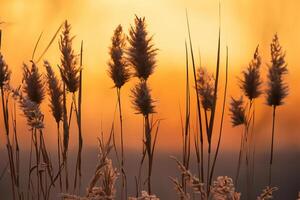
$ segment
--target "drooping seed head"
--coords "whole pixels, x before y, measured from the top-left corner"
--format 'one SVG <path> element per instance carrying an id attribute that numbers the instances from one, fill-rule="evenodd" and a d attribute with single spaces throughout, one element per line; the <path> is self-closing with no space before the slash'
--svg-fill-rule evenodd
<path id="1" fill-rule="evenodd" d="M 72 93 L 74 93 L 79 89 L 80 79 L 80 72 L 81 68 L 78 65 L 78 57 L 76 56 L 72 47 L 72 42 L 74 38 L 73 36 L 70 36 L 71 25 L 66 21 L 65 20 L 63 32 L 60 37 L 59 45 L 61 54 L 61 65 L 59 66 L 61 74 L 62 79 L 65 84 L 68 91 Z"/>
<path id="2" fill-rule="evenodd" d="M 159 49 L 154 48 L 154 45 L 152 41 L 152 37 L 149 37 L 146 29 L 146 25 L 145 18 L 143 18 L 136 16 L 135 19 L 135 25 L 130 28 L 128 41 L 129 41 L 130 46 L 128 50 L 128 59 L 132 66 L 134 70 L 134 76 L 135 76 L 146 81 L 148 78 L 154 71 L 156 65 L 156 61 L 155 57 L 157 54 L 157 50 Z"/>
<path id="3" fill-rule="evenodd" d="M 120 25 L 115 29 L 114 34 L 111 40 L 112 42 L 111 46 L 109 50 L 110 56 L 111 58 L 109 62 L 108 61 L 109 68 L 108 72 L 110 77 L 114 81 L 115 87 L 120 88 L 128 81 L 130 77 L 130 73 L 127 60 L 125 58 L 124 53 L 126 46 L 126 37 L 124 33 L 121 25 Z"/>
<path id="4" fill-rule="evenodd" d="M 288 95 L 288 86 L 286 82 L 284 80 L 284 75 L 286 75 L 288 71 L 287 69 L 287 65 L 285 61 L 285 54 L 282 50 L 277 34 L 275 34 L 271 44 L 271 64 L 268 69 L 268 78 L 266 94 L 267 94 L 267 104 L 270 106 L 279 106 L 283 104 L 284 102 L 283 103 L 284 98 Z"/>
<path id="5" fill-rule="evenodd" d="M 258 47 L 257 45 L 253 58 L 249 64 L 247 68 L 247 69 L 242 72 L 242 79 L 240 79 L 240 87 L 244 93 L 245 96 L 250 100 L 257 98 L 262 94 L 261 87 L 262 82 L 261 79 L 260 74 L 261 58 L 259 54 Z"/>
<path id="6" fill-rule="evenodd" d="M 59 123 L 61 119 L 62 121 L 63 109 L 63 93 L 62 88 L 60 82 L 54 72 L 51 66 L 48 61 L 44 61 L 44 65 L 46 69 L 47 73 L 46 78 L 47 78 L 48 88 L 48 94 L 50 98 L 50 105 L 49 105 L 53 116 L 56 122 Z"/>
<path id="7" fill-rule="evenodd" d="M 231 96 L 230 108 L 229 108 L 231 119 L 232 125 L 233 127 L 241 125 L 247 123 L 245 111 L 243 98 L 241 96 L 239 99 L 235 99 L 232 97 Z"/>
<path id="8" fill-rule="evenodd" d="M 151 96 L 150 92 L 151 92 L 145 82 L 139 82 L 132 90 L 132 98 L 133 98 L 132 102 L 137 112 L 137 114 L 142 114 L 145 116 L 149 114 L 154 113 L 154 106 L 153 104 L 154 102 Z"/>
<path id="9" fill-rule="evenodd" d="M 24 96 L 20 90 L 20 87 L 16 89 L 15 89 L 10 86 L 9 86 L 7 87 L 6 88 L 7 92 L 14 98 L 14 100 L 18 101 L 21 109 L 23 112 L 24 116 L 25 116 L 27 121 L 27 125 L 32 129 L 42 129 L 44 128 L 44 124 L 43 120 L 44 116 L 41 111 L 40 108 L 39 104 L 30 100 L 28 96 Z"/>
<path id="10" fill-rule="evenodd" d="M 41 104 L 43 100 L 45 95 L 44 90 L 44 84 L 42 79 L 42 75 L 39 72 L 37 65 L 32 61 L 31 60 L 32 66 L 31 64 L 31 68 L 26 64 L 24 62 L 23 67 L 23 78 L 24 84 L 23 91 L 27 96 L 29 100 L 39 105 Z"/>
<path id="11" fill-rule="evenodd" d="M 213 74 L 208 73 L 208 71 L 204 68 L 200 67 L 198 70 L 197 75 L 197 86 L 198 92 L 200 96 L 202 105 L 205 110 L 211 110 L 213 106 L 214 100 L 214 91 L 215 79 L 213 75 Z"/>
<path id="12" fill-rule="evenodd" d="M 2 54 L 0 52 L 0 86 L 2 89 L 5 85 L 9 84 L 11 72 L 8 68 L 8 66 L 5 61 Z"/>

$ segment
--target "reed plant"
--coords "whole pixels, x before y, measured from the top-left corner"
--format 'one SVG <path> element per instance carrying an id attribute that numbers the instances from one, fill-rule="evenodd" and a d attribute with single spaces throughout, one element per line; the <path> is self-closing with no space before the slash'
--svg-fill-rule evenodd
<path id="1" fill-rule="evenodd" d="M 185 114 L 184 119 L 183 121 L 181 114 L 181 110 L 180 112 L 180 116 L 182 129 L 181 133 L 182 141 L 182 162 L 185 168 L 189 169 L 191 153 L 191 135 L 190 118 L 191 112 L 190 103 L 191 99 L 190 92 L 189 68 L 188 53 L 187 43 L 185 41 L 185 47 L 186 67 L 186 73 L 185 102 Z M 183 187 L 183 193 L 186 193 L 186 179 L 183 175 L 181 178 L 181 183 Z"/>
<path id="2" fill-rule="evenodd" d="M 151 123 L 149 118 L 150 114 L 154 113 L 154 102 L 151 96 L 149 87 L 147 81 L 150 75 L 152 75 L 156 66 L 156 60 L 157 50 L 154 46 L 153 41 L 152 42 L 153 37 L 148 34 L 146 22 L 144 17 L 135 16 L 135 25 L 130 27 L 128 40 L 129 44 L 129 47 L 127 52 L 128 56 L 128 60 L 130 64 L 134 71 L 133 76 L 139 78 L 139 81 L 132 90 L 132 100 L 134 107 L 138 114 L 142 114 L 144 121 L 144 137 L 145 141 L 143 141 L 145 148 L 143 151 L 143 155 L 146 154 L 148 159 L 148 167 L 147 188 L 150 195 L 152 194 L 151 183 L 152 170 L 154 151 L 155 146 L 156 142 L 157 131 L 153 131 L 153 124 Z M 152 133 L 155 133 L 154 137 L 152 137 Z M 144 159 L 144 155 L 142 159 Z"/>
<path id="3" fill-rule="evenodd" d="M 60 122 L 62 121 L 63 117 L 63 93 L 62 86 L 59 79 L 58 79 L 53 70 L 53 69 L 48 61 L 44 61 L 44 65 L 46 69 L 47 73 L 46 78 L 47 78 L 48 88 L 48 94 L 50 98 L 50 102 L 49 106 L 51 110 L 52 115 L 55 120 L 57 127 L 57 145 L 58 165 L 59 170 L 62 166 L 62 162 L 61 158 L 62 154 L 61 149 L 62 151 L 62 145 L 60 131 Z M 59 183 L 60 189 L 62 192 L 62 180 L 61 173 L 59 173 Z"/>
<path id="4" fill-rule="evenodd" d="M 86 190 L 86 195 L 83 197 L 67 194 L 62 194 L 62 198 L 66 200 L 112 200 L 116 199 L 116 192 L 115 183 L 118 177 L 117 169 L 112 166 L 112 161 L 109 157 L 110 152 L 113 148 L 113 137 L 114 132 L 113 125 L 107 140 L 104 139 L 103 132 L 98 139 L 99 143 L 99 147 L 98 162 L 96 169 Z"/>
<path id="5" fill-rule="evenodd" d="M 255 137 L 254 133 L 255 117 L 255 100 L 261 96 L 262 92 L 261 88 L 262 82 L 260 73 L 261 63 L 261 57 L 259 53 L 259 46 L 257 46 L 252 59 L 245 70 L 242 71 L 242 78 L 239 79 L 240 84 L 240 88 L 245 96 L 248 100 L 249 107 L 247 115 L 249 120 L 247 124 L 247 134 L 245 138 L 246 157 L 247 173 L 247 198 L 250 199 L 252 198 L 252 194 L 251 190 L 254 183 L 254 174 L 255 152 Z"/>
<path id="6" fill-rule="evenodd" d="M 121 199 L 127 199 L 127 182 L 126 175 L 124 167 L 125 163 L 124 147 L 123 124 L 122 109 L 121 104 L 122 106 L 121 97 L 121 89 L 125 83 L 129 81 L 130 77 L 129 64 L 125 56 L 126 44 L 126 37 L 124 33 L 123 34 L 123 29 L 121 25 L 118 25 L 114 32 L 113 36 L 111 40 L 111 47 L 109 48 L 110 60 L 108 63 L 109 67 L 108 72 L 110 77 L 114 83 L 114 87 L 116 88 L 118 104 L 119 111 L 120 129 L 120 136 L 121 156 L 121 160 L 122 182 L 122 192 Z"/>
<path id="7" fill-rule="evenodd" d="M 79 143 L 77 160 L 76 165 L 75 174 L 74 189 L 76 188 L 77 182 L 77 175 L 81 180 L 81 155 L 83 140 L 82 142 L 81 119 L 81 99 L 82 77 L 82 67 L 78 65 L 78 57 L 75 53 L 72 44 L 74 37 L 70 34 L 71 26 L 66 19 L 64 23 L 62 32 L 60 36 L 59 44 L 59 48 L 61 53 L 61 63 L 59 66 L 61 76 L 63 83 L 63 119 L 64 133 L 63 142 L 64 146 L 63 155 L 63 160 L 65 171 L 65 181 L 66 191 L 68 191 L 69 187 L 68 172 L 67 155 L 69 139 L 69 132 L 71 120 L 72 112 L 74 108 L 75 111 L 77 120 L 76 120 L 78 128 L 78 141 Z M 69 91 L 72 95 L 72 102 L 69 110 L 70 114 L 69 119 L 67 113 L 67 94 Z M 79 93 L 78 98 L 78 106 L 77 104 L 76 95 L 77 91 Z M 81 58 L 80 65 L 82 65 L 82 53 Z"/>
<path id="8" fill-rule="evenodd" d="M 267 103 L 268 106 L 272 107 L 273 112 L 272 117 L 272 133 L 270 153 L 269 172 L 269 179 L 268 181 L 270 187 L 272 183 L 272 171 L 273 159 L 275 128 L 276 108 L 284 104 L 284 100 L 288 94 L 288 86 L 283 77 L 288 73 L 287 65 L 285 61 L 285 53 L 282 49 L 281 45 L 280 45 L 278 36 L 279 35 L 275 34 L 272 41 L 271 46 L 270 44 L 271 50 L 271 63 L 268 69 L 266 97 Z"/>
<path id="9" fill-rule="evenodd" d="M 35 121 L 32 121 L 29 114 L 30 110 L 28 111 L 26 105 L 33 104 L 29 107 L 39 107 L 35 109 L 40 111 L 40 105 L 44 99 L 45 96 L 44 91 L 44 86 L 43 82 L 42 77 L 35 62 L 31 61 L 31 67 L 24 63 L 23 66 L 23 92 L 25 95 L 25 101 L 22 93 L 19 95 L 20 99 L 20 105 L 27 119 L 28 124 L 32 133 L 32 143 L 35 151 L 35 155 L 36 163 L 35 161 L 36 171 L 36 178 L 37 178 L 36 182 L 37 198 L 40 199 L 42 184 L 42 179 L 40 171 L 41 156 L 40 153 L 41 141 L 39 142 L 38 132 L 39 128 L 44 128 L 37 125 L 39 124 L 35 124 Z M 30 188 L 31 177 L 29 175 L 28 186 Z M 30 158 L 29 171 L 31 171 L 32 166 Z M 41 121 L 43 117 L 41 113 L 40 119 Z"/>
<path id="10" fill-rule="evenodd" d="M 6 92 L 5 91 L 5 87 L 9 86 L 9 84 L 11 72 L 8 67 L 7 63 L 5 61 L 3 56 L 1 52 L 0 53 L 0 80 L 1 98 L 3 117 L 3 121 L 5 129 L 6 147 L 8 155 L 10 173 L 11 177 L 11 183 L 13 199 L 15 200 L 16 198 L 16 194 L 17 178 L 15 170 L 15 164 L 12 144 L 10 140 L 9 118 L 8 100 L 8 96 Z"/>

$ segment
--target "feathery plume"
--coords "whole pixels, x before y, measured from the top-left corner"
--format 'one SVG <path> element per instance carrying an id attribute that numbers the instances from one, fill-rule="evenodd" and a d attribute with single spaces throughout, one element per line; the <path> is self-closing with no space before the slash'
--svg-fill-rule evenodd
<path id="1" fill-rule="evenodd" d="M 268 87 L 266 92 L 267 94 L 267 104 L 270 106 L 279 106 L 283 104 L 283 100 L 288 94 L 288 87 L 286 83 L 285 83 L 283 79 L 283 75 L 287 74 L 288 70 L 287 69 L 287 65 L 285 61 L 285 54 L 282 50 L 277 34 L 275 34 L 272 41 L 271 46 L 271 66 L 269 66 L 268 73 Z"/>
<path id="2" fill-rule="evenodd" d="M 206 199 L 206 193 L 204 185 L 204 183 L 200 183 L 202 182 L 194 175 L 188 170 L 186 168 L 177 158 L 173 157 L 171 158 L 174 159 L 176 161 L 178 169 L 180 170 L 181 174 L 187 182 L 188 185 L 192 188 L 193 192 L 201 195 L 201 199 Z M 178 193 L 183 197 L 184 195 L 184 198 L 188 199 L 191 197 L 184 192 L 182 194 L 182 191 L 184 191 L 183 186 L 175 179 L 173 178 L 171 178 L 172 182 L 175 184 L 175 188 Z"/>
<path id="3" fill-rule="evenodd" d="M 251 61 L 248 66 L 247 69 L 242 72 L 242 79 L 240 79 L 240 87 L 244 93 L 246 97 L 247 97 L 251 100 L 256 98 L 260 96 L 262 92 L 261 93 L 261 88 L 260 88 L 262 83 L 260 75 L 261 57 L 259 54 L 258 47 L 257 45 L 252 61 L 251 59 Z"/>
<path id="4" fill-rule="evenodd" d="M 29 100 L 39 105 L 41 104 L 43 100 L 45 95 L 44 92 L 44 84 L 42 79 L 42 75 L 39 73 L 38 68 L 34 62 L 32 61 L 31 60 L 32 65 L 30 69 L 24 62 L 23 67 L 23 78 L 24 84 L 23 91 L 27 96 Z"/>
<path id="5" fill-rule="evenodd" d="M 50 97 L 50 106 L 52 114 L 58 124 L 62 119 L 63 109 L 63 93 L 61 85 L 50 64 L 48 61 L 44 61 L 44 65 L 46 69 L 47 73 L 46 78 L 47 76 L 48 88 L 49 88 L 48 93 Z"/>
<path id="6" fill-rule="evenodd" d="M 16 89 L 12 88 L 9 86 L 7 88 L 6 86 L 6 91 L 8 91 L 16 101 L 17 99 L 19 103 L 22 111 L 27 120 L 27 125 L 31 127 L 32 128 L 39 129 L 43 129 L 44 127 L 43 119 L 44 117 L 40 109 L 39 104 L 36 103 L 29 99 L 29 97 L 25 96 L 21 93 L 20 88 Z"/>
<path id="7" fill-rule="evenodd" d="M 109 65 L 109 69 L 108 71 L 109 75 L 114 82 L 115 86 L 115 87 L 120 88 L 129 80 L 130 76 L 129 68 L 128 67 L 128 63 L 124 55 L 124 51 L 126 47 L 126 37 L 124 33 L 121 25 L 120 25 L 115 29 L 114 34 L 111 40 L 112 44 L 109 50 L 110 55 L 111 59 L 108 64 Z"/>
<path id="8" fill-rule="evenodd" d="M 264 190 L 263 188 L 262 194 L 261 192 L 260 196 L 257 197 L 257 200 L 269 200 L 273 199 L 273 192 L 277 191 L 279 189 L 276 187 L 271 187 L 267 186 Z"/>
<path id="9" fill-rule="evenodd" d="M 111 139 L 112 141 L 112 136 L 111 134 L 107 142 L 106 141 L 105 143 L 103 138 L 99 138 L 99 149 L 98 160 L 99 162 L 97 166 L 96 170 L 86 191 L 87 191 L 86 196 L 84 197 L 66 194 L 62 194 L 62 198 L 66 200 L 112 200 L 116 199 L 116 192 L 115 183 L 118 175 L 117 170 L 113 167 L 112 162 L 112 160 L 108 158 L 108 154 L 109 154 L 112 148 Z M 100 183 L 100 185 L 96 187 L 97 183 Z"/>
<path id="10" fill-rule="evenodd" d="M 61 74 L 62 79 L 65 84 L 68 91 L 72 93 L 74 93 L 79 89 L 80 75 L 80 67 L 78 67 L 78 59 L 74 52 L 73 48 L 72 47 L 72 42 L 74 38 L 74 37 L 70 36 L 71 25 L 66 21 L 65 20 L 63 32 L 60 37 L 59 46 L 61 53 L 61 66 L 59 66 L 59 67 Z"/>
<path id="11" fill-rule="evenodd" d="M 9 83 L 11 72 L 8 68 L 8 66 L 5 61 L 2 54 L 0 52 L 0 87 L 2 88 Z"/>
<path id="12" fill-rule="evenodd" d="M 154 44 L 152 42 L 152 37 L 149 37 L 146 28 L 147 27 L 144 16 L 143 18 L 136 16 L 135 19 L 135 25 L 130 28 L 128 41 L 129 41 L 130 46 L 128 50 L 128 59 L 134 69 L 134 76 L 135 76 L 146 81 L 150 75 L 154 72 L 154 69 L 156 65 L 156 61 L 155 57 L 157 53 L 156 53 L 158 49 L 154 48 Z"/>
<path id="13" fill-rule="evenodd" d="M 240 198 L 241 194 L 236 192 L 235 189 L 232 179 L 226 176 L 219 176 L 216 181 L 214 181 L 211 191 L 212 195 L 214 200 L 225 200 L 223 199 L 230 200 L 240 200 Z"/>
<path id="14" fill-rule="evenodd" d="M 160 200 L 159 198 L 152 194 L 153 195 L 149 195 L 148 192 L 144 191 L 141 191 L 141 196 L 136 198 L 137 197 L 129 197 L 129 200 Z"/>
<path id="15" fill-rule="evenodd" d="M 151 90 L 150 90 L 145 82 L 140 82 L 131 90 L 132 94 L 132 98 L 133 98 L 132 102 L 137 112 L 137 114 L 142 114 L 145 116 L 151 113 L 154 113 L 154 106 L 153 104 L 154 102 L 150 94 Z"/>
<path id="16" fill-rule="evenodd" d="M 213 75 L 213 74 L 208 73 L 208 71 L 204 68 L 200 67 L 198 70 L 197 75 L 197 82 L 198 86 L 197 88 L 201 99 L 201 103 L 204 109 L 207 110 L 211 110 L 213 105 L 214 97 L 214 89 L 215 79 Z"/>
<path id="17" fill-rule="evenodd" d="M 242 96 L 238 99 L 233 99 L 235 98 L 231 97 L 231 101 L 229 110 L 231 114 L 230 113 L 231 118 L 232 126 L 239 126 L 239 125 L 247 123 L 245 112 L 244 103 Z"/>

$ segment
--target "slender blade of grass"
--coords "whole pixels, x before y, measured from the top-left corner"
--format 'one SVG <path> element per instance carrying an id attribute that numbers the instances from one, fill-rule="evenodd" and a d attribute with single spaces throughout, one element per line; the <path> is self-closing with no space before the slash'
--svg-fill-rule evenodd
<path id="1" fill-rule="evenodd" d="M 193 73 L 194 79 L 195 89 L 197 100 L 197 106 L 198 120 L 200 127 L 199 126 L 200 132 L 199 130 L 200 134 L 200 151 L 201 157 L 200 155 L 201 163 L 201 179 L 202 183 L 204 182 L 204 178 L 203 155 L 203 135 L 202 124 L 201 115 L 200 102 L 198 90 L 196 73 L 196 69 L 194 57 L 193 50 L 191 35 L 189 22 L 188 13 L 186 9 L 186 14 L 187 24 L 189 39 L 190 49 L 192 61 Z"/>

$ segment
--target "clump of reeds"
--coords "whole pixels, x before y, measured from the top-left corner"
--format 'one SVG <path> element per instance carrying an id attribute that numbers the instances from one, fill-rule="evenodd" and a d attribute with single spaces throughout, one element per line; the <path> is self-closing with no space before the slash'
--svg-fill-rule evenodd
<path id="1" fill-rule="evenodd" d="M 57 126 L 57 143 L 58 163 L 58 168 L 60 169 L 62 165 L 61 156 L 61 148 L 62 148 L 60 132 L 60 122 L 62 121 L 63 117 L 63 92 L 62 87 L 60 81 L 55 74 L 49 62 L 48 61 L 44 61 L 44 65 L 46 69 L 47 73 L 46 78 L 47 78 L 48 88 L 48 94 L 50 98 L 50 102 L 49 106 L 51 110 L 53 116 L 56 122 Z M 60 190 L 62 190 L 62 184 L 61 173 L 59 173 L 59 178 Z"/>
<path id="2" fill-rule="evenodd" d="M 287 84 L 284 80 L 284 75 L 286 75 L 288 71 L 287 69 L 287 65 L 285 61 L 285 53 L 284 53 L 280 44 L 279 41 L 277 34 L 275 34 L 272 41 L 271 45 L 271 65 L 269 66 L 268 73 L 268 80 L 267 85 L 266 96 L 267 104 L 273 108 L 272 132 L 271 146 L 270 155 L 269 182 L 269 186 L 271 185 L 272 181 L 272 174 L 273 154 L 274 142 L 275 126 L 276 108 L 284 103 L 284 101 L 283 101 L 288 94 L 288 88 Z"/>
<path id="3" fill-rule="evenodd" d="M 121 25 L 118 25 L 114 32 L 114 34 L 111 40 L 111 46 L 109 50 L 110 57 L 110 61 L 108 63 L 109 67 L 108 72 L 115 85 L 118 101 L 119 115 L 120 123 L 120 127 L 121 159 L 122 182 L 122 200 L 125 195 L 125 199 L 127 199 L 127 184 L 125 171 L 124 166 L 125 162 L 124 147 L 123 124 L 122 110 L 121 105 L 122 105 L 121 100 L 121 89 L 124 84 L 129 81 L 130 75 L 129 64 L 125 56 L 126 44 L 126 37 L 124 33 L 123 34 L 123 29 Z"/>
<path id="4" fill-rule="evenodd" d="M 112 129 L 108 140 L 106 141 L 104 140 L 103 135 L 99 139 L 99 145 L 98 164 L 94 174 L 86 191 L 86 197 L 81 197 L 73 195 L 66 194 L 62 194 L 63 199 L 70 200 L 112 200 L 116 199 L 116 192 L 115 183 L 118 175 L 117 171 L 112 164 L 112 160 L 108 157 L 110 152 L 113 147 L 112 143 L 112 139 L 113 129 Z M 99 183 L 99 186 L 96 184 Z"/>
<path id="5" fill-rule="evenodd" d="M 152 136 L 153 124 L 151 124 L 149 119 L 149 115 L 154 112 L 154 108 L 153 101 L 150 94 L 150 90 L 147 84 L 147 81 L 150 75 L 154 72 L 154 68 L 156 67 L 156 58 L 155 58 L 157 50 L 154 46 L 152 39 L 149 35 L 146 29 L 146 23 L 145 19 L 137 16 L 135 18 L 135 24 L 130 28 L 128 41 L 130 45 L 127 52 L 129 61 L 134 71 L 133 75 L 138 78 L 140 82 L 138 83 L 132 91 L 133 103 L 134 107 L 137 111 L 138 114 L 142 114 L 144 119 L 144 135 L 145 141 L 143 142 L 145 146 L 145 151 L 143 148 L 143 156 L 146 152 L 148 159 L 148 179 L 147 177 L 148 192 L 151 196 L 152 193 L 151 188 L 151 180 L 153 160 L 154 150 L 155 145 L 156 141 L 156 134 L 152 142 L 153 137 Z"/>
<path id="6" fill-rule="evenodd" d="M 193 193 L 195 194 L 199 194 L 200 195 L 200 199 L 205 200 L 211 199 L 216 200 L 240 200 L 240 198 L 241 194 L 237 192 L 236 191 L 233 181 L 230 177 L 224 176 L 219 176 L 213 183 L 210 190 L 210 194 L 209 192 L 208 194 L 205 188 L 205 184 L 200 182 L 200 180 L 188 170 L 186 169 L 182 163 L 175 158 L 173 156 L 173 158 L 176 162 L 179 169 L 186 179 L 188 184 L 191 188 Z M 180 199 L 187 200 L 191 199 L 191 194 L 185 192 L 182 184 L 180 184 L 178 180 L 174 178 L 170 178 L 173 183 L 176 191 L 180 197 Z"/>
<path id="7" fill-rule="evenodd" d="M 15 197 L 16 193 L 15 188 L 17 185 L 17 179 L 15 171 L 15 167 L 13 153 L 13 148 L 11 144 L 9 133 L 9 125 L 8 100 L 6 94 L 6 88 L 8 88 L 10 79 L 11 72 L 8 67 L 7 63 L 5 61 L 3 56 L 0 51 L 0 79 L 1 99 L 2 105 L 3 119 L 6 135 L 5 133 L 6 139 L 6 145 L 9 161 L 9 166 L 11 178 L 11 183 L 13 199 L 17 198 Z M 1 42 L 1 37 L 0 39 L 0 44 Z"/>

